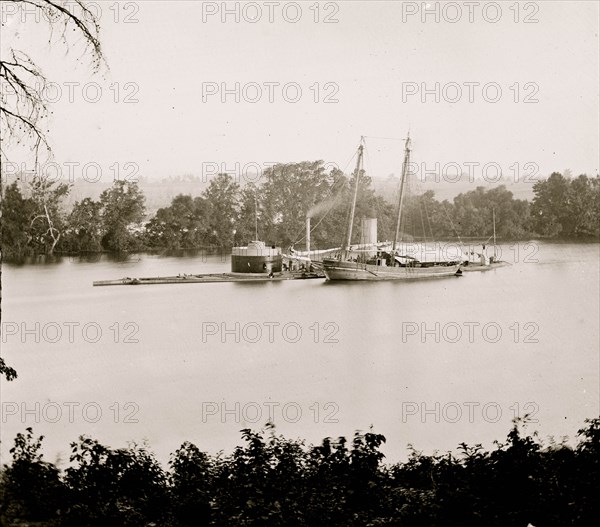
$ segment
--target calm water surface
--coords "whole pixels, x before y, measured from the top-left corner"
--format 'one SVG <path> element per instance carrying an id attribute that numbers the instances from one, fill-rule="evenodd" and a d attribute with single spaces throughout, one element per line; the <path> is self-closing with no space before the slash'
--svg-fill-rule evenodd
<path id="1" fill-rule="evenodd" d="M 93 264 L 66 258 L 55 264 L 4 267 L 2 356 L 19 372 L 16 382 L 1 382 L 2 415 L 1 462 L 7 462 L 14 435 L 29 426 L 45 437 L 45 455 L 48 460 L 68 460 L 69 443 L 84 433 L 116 448 L 130 441 L 147 441 L 162 462 L 187 439 L 206 451 L 231 451 L 240 441 L 240 428 L 261 428 L 272 414 L 279 433 L 313 442 L 373 427 L 388 438 L 384 450 L 389 462 L 407 458 L 407 443 L 425 452 L 452 450 L 462 441 L 491 447 L 493 439 L 504 439 L 514 415 L 533 414 L 530 429 L 546 435 L 574 437 L 585 418 L 599 415 L 599 245 L 543 243 L 502 247 L 503 258 L 513 264 L 509 267 L 452 278 L 412 283 L 325 283 L 319 280 L 254 284 L 235 283 L 112 287 L 91 287 L 94 280 L 139 276 L 229 271 L 229 258 L 198 256 L 182 258 L 139 255 L 120 263 L 104 259 Z"/>

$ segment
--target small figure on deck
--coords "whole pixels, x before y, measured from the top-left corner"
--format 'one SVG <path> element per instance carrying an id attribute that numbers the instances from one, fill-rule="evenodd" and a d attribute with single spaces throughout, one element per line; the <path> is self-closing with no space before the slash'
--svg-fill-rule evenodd
<path id="1" fill-rule="evenodd" d="M 485 253 L 485 244 L 482 245 L 482 246 L 481 261 L 481 265 L 488 265 L 488 259 Z"/>

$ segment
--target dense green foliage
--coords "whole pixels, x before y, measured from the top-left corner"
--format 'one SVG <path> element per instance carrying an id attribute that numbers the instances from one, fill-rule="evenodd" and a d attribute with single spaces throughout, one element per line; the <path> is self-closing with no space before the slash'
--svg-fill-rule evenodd
<path id="1" fill-rule="evenodd" d="M 38 178 L 34 178 L 24 195 L 15 181 L 3 191 L 2 208 L 2 254 L 9 259 L 38 254 L 52 254 L 56 252 L 92 252 L 101 250 L 120 251 L 138 249 L 143 247 L 134 228 L 142 222 L 145 213 L 144 198 L 136 183 L 116 181 L 111 188 L 102 193 L 98 202 L 88 198 L 75 202 L 71 211 L 67 214 L 62 203 L 70 191 L 69 185 Z"/>
<path id="2" fill-rule="evenodd" d="M 323 161 L 274 165 L 265 170 L 260 185 L 250 183 L 241 187 L 230 174 L 220 174 L 212 180 L 201 196 L 179 195 L 149 218 L 145 216 L 144 196 L 136 183 L 117 181 L 101 194 L 98 201 L 88 198 L 75 202 L 70 213 L 64 212 L 64 201 L 70 190 L 67 185 L 34 179 L 23 194 L 15 182 L 5 189 L 3 200 L 3 248 L 7 257 L 63 252 L 130 251 L 148 249 L 194 249 L 244 244 L 256 237 L 285 247 L 304 243 L 306 214 L 312 217 L 312 248 L 329 248 L 343 245 L 346 236 L 354 175 L 348 177 L 336 169 L 327 172 Z M 600 238 L 600 178 L 582 175 L 571 179 L 554 172 L 548 179 L 535 183 L 533 202 L 518 199 L 503 185 L 490 189 L 482 187 L 457 195 L 452 202 L 436 200 L 433 190 L 406 198 L 404 205 L 401 232 L 404 240 L 435 240 L 465 238 L 487 238 L 492 234 L 494 213 L 498 238 L 505 240 L 550 237 L 569 239 Z M 361 243 L 361 218 L 377 217 L 379 241 L 393 240 L 396 206 L 375 193 L 370 178 L 362 172 L 359 187 L 352 243 Z"/>
<path id="3" fill-rule="evenodd" d="M 598 212 L 600 208 L 600 178 L 589 178 L 583 175 L 573 179 L 567 179 L 559 173 L 553 173 L 547 180 L 538 182 L 533 186 L 536 196 L 531 208 L 534 229 L 541 234 L 552 236 L 560 235 L 568 237 L 575 237 L 589 235 L 598 236 L 600 219 Z"/>
<path id="4" fill-rule="evenodd" d="M 579 442 L 573 449 L 564 442 L 544 446 L 535 436 L 523 435 L 524 421 L 516 421 L 506 439 L 489 452 L 477 446 L 460 445 L 458 453 L 425 455 L 412 449 L 408 462 L 385 466 L 380 448 L 386 438 L 372 432 L 356 434 L 349 445 L 344 437 L 334 440 L 327 438 L 317 447 L 276 435 L 270 424 L 265 432 L 242 431 L 244 445 L 236 448 L 232 454 L 211 456 L 186 441 L 171 457 L 169 470 L 164 470 L 147 448 L 134 445 L 124 449 L 111 449 L 83 436 L 72 447 L 69 467 L 63 472 L 43 460 L 39 452 L 42 438 L 34 438 L 31 428 L 16 437 L 11 464 L 3 468 L 0 480 L 0 523 L 11 527 L 34 521 L 39 526 L 132 526 L 153 525 L 186 527 L 199 525 L 284 526 L 425 526 L 592 525 L 600 510 L 597 499 L 600 488 L 600 419 L 592 419 L 579 432 Z"/>

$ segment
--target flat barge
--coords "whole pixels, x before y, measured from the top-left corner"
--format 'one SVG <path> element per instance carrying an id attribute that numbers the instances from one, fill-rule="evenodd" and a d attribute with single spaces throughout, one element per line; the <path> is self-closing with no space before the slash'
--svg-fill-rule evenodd
<path id="1" fill-rule="evenodd" d="M 325 275 L 321 267 L 317 264 L 312 265 L 304 263 L 300 266 L 296 263 L 283 264 L 283 256 L 279 247 L 272 246 L 268 247 L 261 241 L 252 241 L 245 247 L 235 247 L 232 252 L 232 271 L 228 273 L 196 274 L 182 274 L 175 276 L 135 278 L 126 277 L 121 279 L 94 281 L 93 286 L 138 285 L 208 283 L 234 282 L 261 282 L 291 280 L 324 279 Z"/>
<path id="2" fill-rule="evenodd" d="M 208 274 L 184 275 L 160 277 L 134 278 L 127 277 L 122 279 L 94 281 L 93 286 L 134 285 L 173 284 L 208 283 L 233 282 L 264 282 L 290 280 L 319 279 L 325 278 L 324 274 L 320 272 L 290 271 L 284 271 L 279 273 L 274 273 L 270 276 L 265 274 L 243 273 L 226 273 Z"/>

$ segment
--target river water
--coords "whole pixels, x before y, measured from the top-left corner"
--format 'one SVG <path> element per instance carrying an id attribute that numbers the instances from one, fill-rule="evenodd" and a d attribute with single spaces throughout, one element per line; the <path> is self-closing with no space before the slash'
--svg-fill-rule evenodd
<path id="1" fill-rule="evenodd" d="M 461 441 L 492 447 L 492 440 L 505 438 L 514 416 L 530 413 L 529 430 L 548 436 L 573 438 L 585 419 L 599 415 L 599 245 L 593 244 L 532 243 L 501 246 L 503 258 L 513 265 L 489 271 L 414 283 L 327 283 L 317 280 L 249 284 L 235 283 L 102 287 L 92 287 L 92 281 L 112 278 L 229 271 L 229 257 L 202 254 L 188 257 L 132 256 L 121 262 L 104 257 L 95 263 L 68 257 L 54 263 L 3 267 L 2 355 L 18 372 L 18 380 L 1 383 L 2 416 L 1 461 L 7 463 L 14 436 L 28 426 L 45 436 L 45 459 L 66 463 L 70 442 L 85 433 L 115 448 L 146 441 L 162 462 L 187 439 L 208 452 L 230 451 L 241 442 L 240 428 L 261 428 L 271 417 L 279 433 L 314 443 L 325 437 L 350 436 L 357 430 L 373 429 L 388 438 L 384 450 L 388 461 L 406 460 L 408 443 L 425 452 L 454 450 Z"/>

